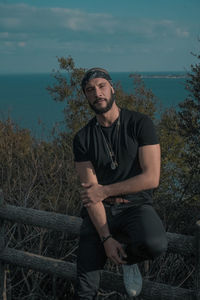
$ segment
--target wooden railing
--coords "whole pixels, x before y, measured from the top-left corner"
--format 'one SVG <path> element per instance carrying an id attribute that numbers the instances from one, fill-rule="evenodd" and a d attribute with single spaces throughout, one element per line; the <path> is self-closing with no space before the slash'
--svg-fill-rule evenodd
<path id="1" fill-rule="evenodd" d="M 40 227 L 58 231 L 64 231 L 77 236 L 79 232 L 82 219 L 77 217 L 43 211 L 27 208 L 13 206 L 4 204 L 2 193 L 0 193 L 0 300 L 3 300 L 3 293 L 5 296 L 4 279 L 4 264 L 10 264 L 31 269 L 39 272 L 51 274 L 55 276 L 65 278 L 66 280 L 75 281 L 76 277 L 76 265 L 73 263 L 51 258 L 44 257 L 39 255 L 10 248 L 5 246 L 4 237 L 4 229 L 3 222 L 8 221 Z M 191 289 L 187 289 L 154 282 L 148 280 L 144 280 L 141 294 L 142 299 L 157 300 L 173 300 L 177 299 L 192 300 L 200 300 L 200 220 L 196 224 L 196 229 L 195 236 L 189 236 L 167 232 L 168 244 L 168 251 L 185 255 L 195 255 L 195 286 Z M 100 285 L 103 290 L 113 290 L 121 293 L 125 293 L 122 277 L 122 275 L 107 271 L 103 271 Z"/>

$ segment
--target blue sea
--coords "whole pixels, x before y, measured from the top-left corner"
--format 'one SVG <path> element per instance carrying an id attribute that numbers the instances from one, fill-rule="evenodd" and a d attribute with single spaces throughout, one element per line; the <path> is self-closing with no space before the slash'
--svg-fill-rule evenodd
<path id="1" fill-rule="evenodd" d="M 22 128 L 28 128 L 35 137 L 43 139 L 48 137 L 49 133 L 55 124 L 63 120 L 63 110 L 66 104 L 66 103 L 55 102 L 46 89 L 48 85 L 52 85 L 54 81 L 53 77 L 49 74 L 22 74 L 18 75 L 0 75 L 0 119 L 5 120 L 9 117 L 17 123 Z M 144 82 L 146 87 L 152 90 L 152 91 L 162 104 L 164 108 L 168 108 L 172 106 L 178 108 L 178 103 L 182 102 L 187 97 L 188 93 L 185 89 L 186 74 L 178 72 L 156 72 L 152 73 L 140 73 Z M 110 73 L 114 82 L 120 81 L 124 90 L 127 92 L 134 92 L 133 81 L 129 76 L 130 73 Z"/>

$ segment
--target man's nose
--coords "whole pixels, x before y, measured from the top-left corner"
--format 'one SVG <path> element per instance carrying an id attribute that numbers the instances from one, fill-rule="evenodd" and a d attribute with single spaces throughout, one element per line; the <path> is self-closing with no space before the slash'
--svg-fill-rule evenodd
<path id="1" fill-rule="evenodd" d="M 100 88 L 96 87 L 95 90 L 95 96 L 98 97 L 102 96 L 102 93 Z"/>

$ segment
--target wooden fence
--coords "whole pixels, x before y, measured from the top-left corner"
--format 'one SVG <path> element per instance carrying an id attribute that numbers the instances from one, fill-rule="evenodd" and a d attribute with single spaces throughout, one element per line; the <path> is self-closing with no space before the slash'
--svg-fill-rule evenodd
<path id="1" fill-rule="evenodd" d="M 3 202 L 3 196 L 0 192 L 0 300 L 5 299 L 4 272 L 4 264 L 11 264 L 22 267 L 64 278 L 71 281 L 75 281 L 76 277 L 76 268 L 75 264 L 57 259 L 49 258 L 31 253 L 10 248 L 5 246 L 4 235 L 4 229 L 3 222 L 8 221 L 40 227 L 58 231 L 64 231 L 74 235 L 78 235 L 82 219 L 77 217 L 43 211 L 28 208 L 18 207 L 10 205 L 5 205 Z M 144 280 L 141 295 L 144 300 L 173 300 L 177 299 L 192 300 L 200 300 L 200 220 L 196 224 L 196 229 L 195 236 L 189 236 L 172 233 L 167 232 L 168 244 L 169 242 L 168 250 L 173 253 L 179 253 L 183 255 L 195 255 L 195 286 L 191 289 L 186 289 L 178 287 L 173 287 L 169 285 Z M 122 277 L 122 275 L 107 271 L 103 271 L 100 285 L 102 289 L 116 291 L 121 293 L 125 293 Z"/>

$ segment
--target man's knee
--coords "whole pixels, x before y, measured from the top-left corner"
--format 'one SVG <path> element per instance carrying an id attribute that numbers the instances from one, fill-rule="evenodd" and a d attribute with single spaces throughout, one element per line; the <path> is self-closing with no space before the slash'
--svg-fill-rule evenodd
<path id="1" fill-rule="evenodd" d="M 141 262 L 148 259 L 154 259 L 164 253 L 167 249 L 167 240 L 165 236 L 158 238 L 153 238 L 146 240 L 142 242 L 138 242 L 137 244 L 128 245 L 127 249 L 126 249 L 128 256 L 128 262 L 131 263 L 136 263 Z"/>
<path id="2" fill-rule="evenodd" d="M 167 250 L 167 246 L 168 244 L 166 236 L 162 236 L 162 237 L 153 238 L 146 241 L 145 247 L 147 251 L 148 257 L 149 255 L 150 259 L 154 259 L 162 254 Z"/>

